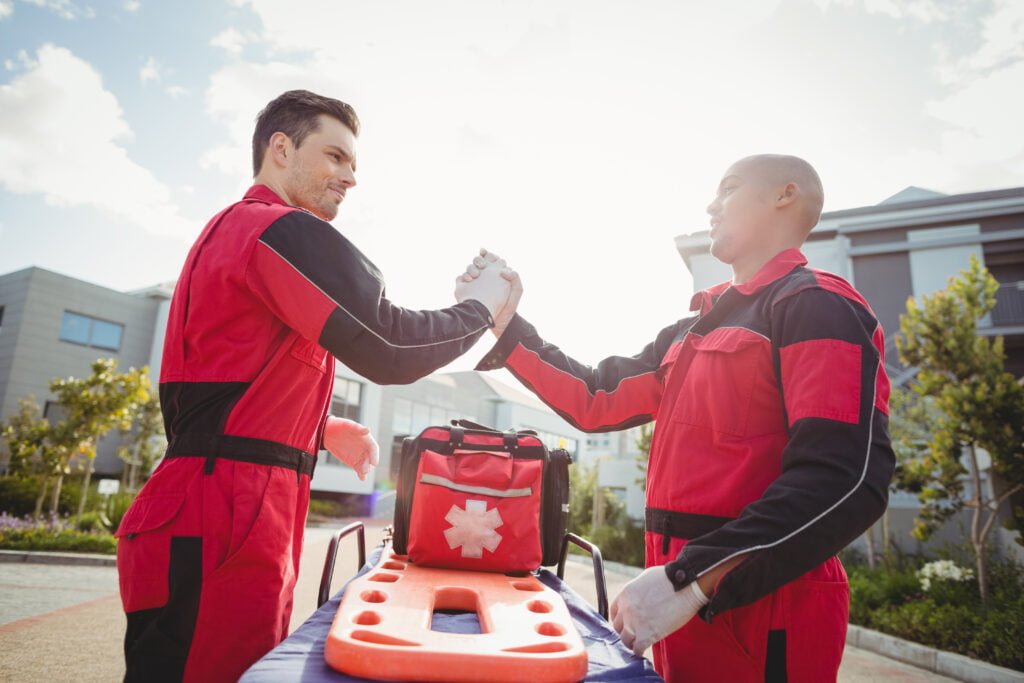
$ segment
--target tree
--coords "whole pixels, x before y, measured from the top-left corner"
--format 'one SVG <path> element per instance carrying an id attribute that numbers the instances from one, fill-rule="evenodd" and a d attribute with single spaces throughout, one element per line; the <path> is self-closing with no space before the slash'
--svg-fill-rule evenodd
<path id="1" fill-rule="evenodd" d="M 636 483 L 646 490 L 646 483 L 651 446 L 655 424 L 652 422 L 641 426 L 639 434 L 636 440 L 636 444 L 640 452 L 635 458 L 637 466 L 643 473 L 641 477 L 637 479 Z"/>
<path id="2" fill-rule="evenodd" d="M 45 446 L 50 427 L 48 420 L 42 416 L 39 406 L 32 396 L 19 399 L 19 411 L 9 418 L 2 431 L 10 456 L 7 470 L 10 475 L 21 476 L 42 473 L 40 491 L 36 499 L 33 516 L 37 520 L 41 514 L 47 492 L 49 463 L 46 457 L 52 452 Z"/>
<path id="3" fill-rule="evenodd" d="M 149 399 L 150 385 L 147 368 L 131 368 L 125 373 L 116 373 L 117 361 L 113 359 L 98 359 L 91 366 L 92 374 L 84 379 L 56 379 L 50 382 L 50 389 L 56 396 L 64 417 L 54 427 L 53 440 L 63 466 L 57 476 L 57 491 L 72 456 L 85 457 L 83 484 L 76 517 L 81 518 L 86 501 L 99 439 L 114 427 L 127 431 L 130 427 L 137 405 Z M 56 496 L 53 510 L 56 513 Z"/>
<path id="4" fill-rule="evenodd" d="M 970 542 L 975 554 L 981 600 L 987 600 L 986 550 L 990 534 L 1004 501 L 1024 488 L 1024 389 L 1004 367 L 1003 338 L 989 338 L 977 335 L 977 323 L 994 308 L 998 284 L 973 256 L 969 268 L 950 281 L 947 289 L 922 298 L 920 306 L 911 298 L 900 321 L 902 336 L 896 340 L 902 362 L 919 368 L 911 390 L 924 401 L 920 409 L 931 411 L 927 444 L 916 456 L 908 451 L 899 471 L 903 487 L 916 493 L 924 506 L 913 530 L 916 538 L 925 539 L 946 520 L 964 508 L 971 510 Z M 991 469 L 1006 486 L 990 496 L 982 485 L 982 450 L 990 457 Z M 971 483 L 969 492 L 965 490 L 965 474 Z"/>
<path id="5" fill-rule="evenodd" d="M 140 472 L 148 473 L 163 449 L 157 445 L 156 438 L 164 434 L 162 415 L 158 397 L 152 390 L 147 389 L 147 398 L 135 405 L 132 417 L 132 422 L 136 431 L 131 435 L 131 430 L 121 430 L 123 436 L 132 435 L 129 444 L 118 449 L 118 455 L 125 463 L 122 485 L 128 490 L 133 492 L 138 489 Z"/>
<path id="6" fill-rule="evenodd" d="M 48 421 L 41 415 L 39 406 L 33 396 L 20 398 L 18 412 L 10 416 L 2 431 L 3 437 L 8 447 L 9 457 L 7 469 L 10 475 L 31 474 L 36 467 L 35 457 L 39 452 L 45 439 L 48 428 Z"/>

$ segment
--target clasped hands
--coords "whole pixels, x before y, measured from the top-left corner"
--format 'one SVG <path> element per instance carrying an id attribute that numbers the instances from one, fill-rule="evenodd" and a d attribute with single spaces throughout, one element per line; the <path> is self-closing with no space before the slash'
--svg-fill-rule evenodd
<path id="1" fill-rule="evenodd" d="M 504 260 L 494 253 L 481 249 L 479 254 L 456 279 L 455 298 L 460 303 L 468 299 L 477 299 L 489 310 L 495 325 L 492 331 L 496 336 L 500 337 L 515 313 L 523 292 L 522 283 L 517 273 L 508 267 Z"/>
<path id="2" fill-rule="evenodd" d="M 469 299 L 477 299 L 486 307 L 495 323 L 494 333 L 499 337 L 512 318 L 522 294 L 522 286 L 517 274 L 507 267 L 503 259 L 481 248 L 480 253 L 456 280 L 455 297 L 460 302 Z M 324 448 L 355 471 L 360 480 L 364 480 L 379 461 L 379 448 L 368 427 L 348 419 L 328 416 L 324 425 L 323 442 Z"/>

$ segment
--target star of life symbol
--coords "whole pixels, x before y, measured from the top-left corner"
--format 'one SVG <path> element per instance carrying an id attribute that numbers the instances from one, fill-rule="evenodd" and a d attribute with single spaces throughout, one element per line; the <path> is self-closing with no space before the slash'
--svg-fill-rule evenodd
<path id="1" fill-rule="evenodd" d="M 503 538 L 494 529 L 504 524 L 499 512 L 495 507 L 488 510 L 486 501 L 478 500 L 467 500 L 464 510 L 455 505 L 451 507 L 445 518 L 452 526 L 443 532 L 451 550 L 461 546 L 461 556 L 465 558 L 482 558 L 484 548 L 493 553 Z"/>

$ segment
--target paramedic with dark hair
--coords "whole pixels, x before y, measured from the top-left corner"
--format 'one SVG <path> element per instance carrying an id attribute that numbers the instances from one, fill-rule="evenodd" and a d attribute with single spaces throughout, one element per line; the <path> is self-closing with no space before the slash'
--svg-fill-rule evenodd
<path id="1" fill-rule="evenodd" d="M 726 172 L 709 207 L 711 254 L 732 267 L 733 280 L 697 293 L 690 304 L 694 314 L 667 327 L 635 357 L 610 357 L 592 368 L 579 363 L 548 342 L 510 308 L 495 321 L 499 341 L 477 369 L 505 367 L 563 417 L 585 432 L 619 430 L 657 420 L 650 451 L 646 500 L 646 570 L 624 587 L 611 606 L 612 623 L 626 645 L 639 655 L 652 645 L 656 669 L 668 681 L 741 683 L 759 681 L 817 682 L 835 680 L 843 651 L 849 606 L 848 580 L 835 553 L 868 528 L 884 511 L 894 462 L 887 426 L 889 385 L 882 361 L 884 334 L 866 301 L 841 277 L 808 267 L 800 248 L 819 218 L 824 194 L 816 171 L 801 158 L 760 154 L 737 161 Z M 467 281 L 505 262 L 483 252 L 462 277 Z M 513 304 L 522 292 L 517 282 Z"/>
<path id="2" fill-rule="evenodd" d="M 485 283 L 457 283 L 458 305 L 439 310 L 406 310 L 386 299 L 382 274 L 352 243 L 330 225 L 346 193 L 355 186 L 357 117 L 350 105 L 306 91 L 288 91 L 269 103 L 259 115 L 253 140 L 254 184 L 242 198 L 208 222 L 187 257 L 172 298 L 161 367 L 160 396 L 169 446 L 162 462 L 139 494 L 117 530 L 121 598 L 126 615 L 126 681 L 233 681 L 287 635 L 316 452 L 323 447 L 365 477 L 377 462 L 377 447 L 366 426 L 329 415 L 336 358 L 374 383 L 411 383 L 461 355 L 486 331 L 509 296 L 510 284 L 496 269 Z"/>

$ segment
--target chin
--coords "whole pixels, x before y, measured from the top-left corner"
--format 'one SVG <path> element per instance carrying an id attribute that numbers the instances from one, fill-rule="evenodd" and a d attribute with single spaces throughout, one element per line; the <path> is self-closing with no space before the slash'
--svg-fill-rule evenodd
<path id="1" fill-rule="evenodd" d="M 719 261 L 726 264 L 730 264 L 735 260 L 735 256 L 729 249 L 727 244 L 716 243 L 712 243 L 710 250 L 710 254 Z"/>
<path id="2" fill-rule="evenodd" d="M 308 210 L 316 216 L 321 219 L 328 222 L 332 221 L 338 215 L 338 208 L 333 206 L 329 207 L 310 207 Z"/>

